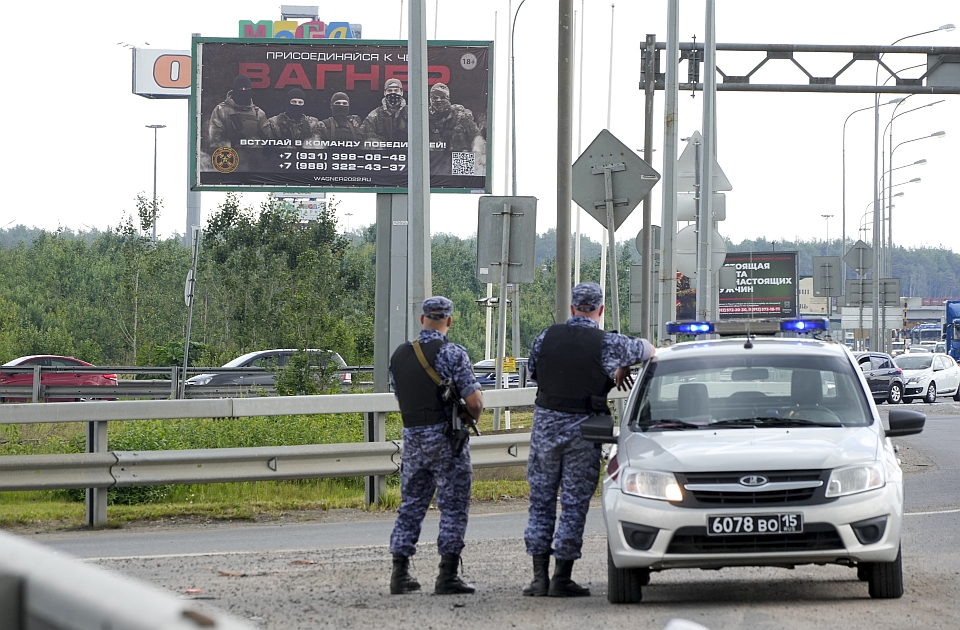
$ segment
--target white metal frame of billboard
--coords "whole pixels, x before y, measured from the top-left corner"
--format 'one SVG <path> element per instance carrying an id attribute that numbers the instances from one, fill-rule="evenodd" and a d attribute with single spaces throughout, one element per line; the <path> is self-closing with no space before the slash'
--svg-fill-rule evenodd
<path id="1" fill-rule="evenodd" d="M 253 83 L 253 104 L 263 112 L 251 115 L 261 122 L 274 117 L 279 122 L 291 88 L 301 88 L 306 96 L 304 114 L 320 121 L 331 121 L 331 96 L 341 91 L 349 95 L 351 114 L 363 123 L 384 101 L 384 82 L 391 77 L 401 79 L 406 97 L 407 42 L 390 40 L 261 40 L 197 37 L 192 41 L 193 77 L 190 103 L 191 137 L 190 155 L 191 190 L 407 193 L 405 127 L 402 139 L 364 136 L 350 142 L 319 134 L 297 138 L 270 137 L 248 138 L 238 131 L 240 140 L 213 139 L 209 132 L 211 114 L 226 98 L 236 76 L 247 73 Z M 492 180 L 493 46 L 491 41 L 433 41 L 428 44 L 430 86 L 441 81 L 448 85 L 452 107 L 462 120 L 466 115 L 458 106 L 471 111 L 478 135 L 460 133 L 455 142 L 431 144 L 431 192 L 489 194 Z M 333 125 L 309 128 L 330 129 Z"/>

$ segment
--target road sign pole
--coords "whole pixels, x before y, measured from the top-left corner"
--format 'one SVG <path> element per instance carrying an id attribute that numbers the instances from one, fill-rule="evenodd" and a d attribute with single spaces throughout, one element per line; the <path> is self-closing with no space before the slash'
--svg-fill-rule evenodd
<path id="1" fill-rule="evenodd" d="M 651 292 L 651 275 L 648 271 L 653 269 L 651 217 L 652 211 L 652 200 L 649 194 L 643 199 L 642 216 L 643 240 L 641 251 L 642 261 L 649 273 L 643 273 L 641 284 L 641 336 L 650 339 L 654 338 L 650 328 L 652 307 Z M 644 74 L 645 109 L 644 130 L 644 159 L 652 163 L 653 141 L 654 95 L 656 48 L 656 34 L 647 34 L 646 39 Z"/>
<path id="2" fill-rule="evenodd" d="M 498 316 L 497 351 L 495 366 L 495 389 L 502 389 L 503 361 L 506 345 L 507 292 L 507 286 L 509 266 L 511 205 L 505 202 L 502 213 L 503 218 L 502 249 L 500 264 L 500 283 Z M 500 430 L 500 407 L 494 409 L 494 419 L 493 430 Z"/>
<path id="3" fill-rule="evenodd" d="M 679 47 L 679 0 L 668 0 L 668 14 L 665 80 L 663 157 L 662 229 L 660 245 L 661 255 L 659 290 L 659 315 L 657 331 L 657 339 L 660 344 L 669 337 L 666 332 L 666 322 L 676 320 L 676 268 L 674 256 L 674 241 L 676 233 L 677 171 L 677 151 L 678 129 L 677 123 L 679 86 L 678 79 Z"/>
<path id="4" fill-rule="evenodd" d="M 612 309 L 613 330 L 620 330 L 619 298 L 618 285 L 617 259 L 615 236 L 614 201 L 613 193 L 612 172 L 615 165 L 609 164 L 603 166 L 606 214 L 607 218 L 606 225 L 609 239 L 610 259 L 610 277 Z"/>

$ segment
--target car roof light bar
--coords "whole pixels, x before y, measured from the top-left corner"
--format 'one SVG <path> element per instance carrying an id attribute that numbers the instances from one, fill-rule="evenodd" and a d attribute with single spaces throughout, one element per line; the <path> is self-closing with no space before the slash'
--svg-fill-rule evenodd
<path id="1" fill-rule="evenodd" d="M 714 332 L 714 325 L 712 322 L 692 321 L 687 322 L 668 322 L 666 325 L 666 330 L 668 334 L 690 334 L 695 335 L 710 334 Z"/>
<path id="2" fill-rule="evenodd" d="M 818 331 L 824 331 L 828 330 L 828 320 L 825 318 L 814 318 L 804 319 L 796 319 L 784 320 L 780 322 L 780 330 L 784 332 L 810 333 Z"/>

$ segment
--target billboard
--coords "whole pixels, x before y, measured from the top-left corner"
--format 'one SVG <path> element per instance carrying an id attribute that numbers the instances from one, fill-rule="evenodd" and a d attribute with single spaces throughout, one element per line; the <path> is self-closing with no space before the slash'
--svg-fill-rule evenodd
<path id="1" fill-rule="evenodd" d="M 188 99 L 191 94 L 192 66 L 190 51 L 137 48 L 133 48 L 133 93 L 147 98 L 162 99 Z"/>
<path id="2" fill-rule="evenodd" d="M 284 191 L 307 190 L 404 193 L 407 186 L 407 43 L 347 40 L 233 39 L 195 38 L 192 110 L 192 189 L 197 190 L 237 190 Z M 489 193 L 492 168 L 488 143 L 492 95 L 493 42 L 432 42 L 428 45 L 429 123 L 431 191 Z"/>
<path id="3" fill-rule="evenodd" d="M 721 288 L 719 298 L 719 314 L 721 319 L 797 317 L 797 252 L 728 252 L 723 266 L 735 270 L 735 286 Z"/>

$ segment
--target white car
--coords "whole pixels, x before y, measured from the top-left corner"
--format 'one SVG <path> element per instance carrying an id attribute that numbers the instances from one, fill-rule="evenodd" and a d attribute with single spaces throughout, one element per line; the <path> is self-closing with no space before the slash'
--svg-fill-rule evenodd
<path id="1" fill-rule="evenodd" d="M 903 408 L 890 409 L 888 427 L 882 424 L 868 386 L 848 348 L 827 340 L 743 337 L 687 342 L 660 349 L 638 376 L 616 435 L 610 416 L 593 416 L 581 425 L 584 439 L 615 444 L 602 483 L 602 504 L 608 539 L 608 598 L 611 603 L 639 602 L 652 572 L 681 568 L 716 569 L 737 566 L 793 567 L 804 564 L 838 564 L 854 568 L 873 598 L 899 598 L 903 592 L 901 554 L 902 474 L 890 437 L 920 433 L 926 420 L 924 414 Z M 720 322 L 715 329 L 736 332 L 731 322 Z M 797 330 L 797 319 L 784 328 Z"/>
<path id="2" fill-rule="evenodd" d="M 927 403 L 934 403 L 938 396 L 948 396 L 952 395 L 954 400 L 960 401 L 960 367 L 953 358 L 946 354 L 938 353 L 913 353 L 896 357 L 895 362 L 903 371 L 904 388 L 903 397 L 903 402 L 907 403 L 911 402 L 916 398 L 921 398 Z"/>

